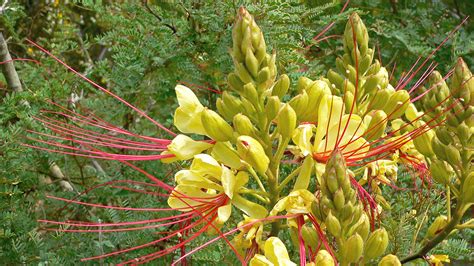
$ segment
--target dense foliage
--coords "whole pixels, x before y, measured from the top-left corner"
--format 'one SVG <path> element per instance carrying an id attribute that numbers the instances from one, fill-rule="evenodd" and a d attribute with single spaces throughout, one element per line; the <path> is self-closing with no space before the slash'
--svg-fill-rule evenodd
<path id="1" fill-rule="evenodd" d="M 213 107 L 218 96 L 214 91 L 227 90 L 227 74 L 235 69 L 228 49 L 232 46 L 232 27 L 237 9 L 243 4 L 255 18 L 264 34 L 268 51 L 277 51 L 276 67 L 280 73 L 287 73 L 293 85 L 302 76 L 317 78 L 333 68 L 336 57 L 344 53 L 342 33 L 350 13 L 357 11 L 367 26 L 376 57 L 396 77 L 409 70 L 418 56 L 426 56 L 469 14 L 474 8 L 468 1 L 388 1 L 354 1 L 340 14 L 344 3 L 328 1 L 226 1 L 219 5 L 212 1 L 144 1 L 140 3 L 108 1 L 75 1 L 65 4 L 56 1 L 46 4 L 28 1 L 9 3 L 2 7 L 0 19 L 3 33 L 8 39 L 9 50 L 13 58 L 32 58 L 41 62 L 15 61 L 24 91 L 16 93 L 9 92 L 6 83 L 2 80 L 0 112 L 0 260 L 6 264 L 43 264 L 64 265 L 74 263 L 84 258 L 152 241 L 157 237 L 150 231 L 136 231 L 117 234 L 47 232 L 37 219 L 112 222 L 152 219 L 165 214 L 109 210 L 69 204 L 46 198 L 47 194 L 71 199 L 86 189 L 105 182 L 124 179 L 145 180 L 143 175 L 118 162 L 62 155 L 28 148 L 20 144 L 28 142 L 26 129 L 50 134 L 42 125 L 33 119 L 41 110 L 54 108 L 49 100 L 77 111 L 98 117 L 141 135 L 164 137 L 164 132 L 108 95 L 98 91 L 27 42 L 26 38 L 38 43 L 83 74 L 98 82 L 174 131 L 172 115 L 177 105 L 174 88 L 177 83 L 186 85 L 195 91 L 203 105 Z M 430 190 L 398 190 L 383 186 L 383 196 L 392 206 L 382 221 L 391 238 L 388 250 L 401 258 L 417 250 L 420 244 L 413 236 L 421 238 L 435 218 L 446 212 L 444 186 L 434 183 Z M 433 56 L 441 73 L 446 73 L 455 65 L 457 57 L 463 57 L 468 66 L 474 66 L 473 24 L 468 22 Z M 112 188 L 100 188 L 80 198 L 85 201 L 109 205 L 154 208 L 167 207 L 167 202 L 157 202 L 155 197 Z M 474 237 L 472 229 L 461 231 L 436 247 L 432 254 L 448 254 L 451 260 L 472 262 L 472 242 Z M 193 255 L 189 261 L 194 265 L 203 265 L 238 262 L 224 242 L 220 241 Z M 171 184 L 175 170 L 189 166 L 185 163 L 168 165 L 144 161 L 136 164 L 148 172 Z M 171 240 L 130 255 L 126 254 L 100 261 L 114 263 L 173 246 L 178 243 Z M 410 169 L 399 171 L 398 185 L 402 189 L 423 185 L 418 181 L 414 185 Z M 335 22 L 334 26 L 324 35 L 314 39 L 328 24 Z M 167 264 L 180 255 L 177 251 L 174 257 L 167 257 L 162 263 Z M 198 246 L 208 239 L 202 235 L 193 245 Z M 298 252 L 290 249 L 290 257 L 297 261 Z"/>

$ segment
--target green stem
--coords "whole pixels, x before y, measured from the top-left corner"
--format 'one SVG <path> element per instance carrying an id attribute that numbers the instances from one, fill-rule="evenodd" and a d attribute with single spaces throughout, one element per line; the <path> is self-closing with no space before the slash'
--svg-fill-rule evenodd
<path id="1" fill-rule="evenodd" d="M 248 166 L 248 170 L 254 178 L 262 191 L 265 192 L 266 192 L 266 190 L 258 175 L 257 174 L 251 166 Z"/>
<path id="2" fill-rule="evenodd" d="M 446 186 L 447 194 L 447 212 L 448 220 L 451 220 L 451 203 L 450 188 L 447 184 Z"/>
<path id="3" fill-rule="evenodd" d="M 289 182 L 295 177 L 298 175 L 301 169 L 301 166 L 300 166 L 297 168 L 284 179 L 280 184 L 278 188 L 278 191 L 281 192 L 282 190 L 287 184 Z"/>
<path id="4" fill-rule="evenodd" d="M 465 205 L 460 204 L 457 208 L 450 221 L 442 231 L 433 238 L 426 243 L 418 252 L 407 257 L 401 260 L 403 264 L 416 259 L 422 258 L 432 249 L 446 238 L 455 228 L 459 223 L 461 221 L 462 217 L 467 209 Z"/>

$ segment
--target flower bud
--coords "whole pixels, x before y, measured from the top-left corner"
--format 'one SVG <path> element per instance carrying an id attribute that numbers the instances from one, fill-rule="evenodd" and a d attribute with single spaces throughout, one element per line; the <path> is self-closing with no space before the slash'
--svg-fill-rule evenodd
<path id="1" fill-rule="evenodd" d="M 448 218 L 444 215 L 439 215 L 430 226 L 427 231 L 426 236 L 429 239 L 433 238 L 436 235 L 441 232 L 448 222 Z"/>
<path id="2" fill-rule="evenodd" d="M 457 127 L 456 131 L 460 141 L 463 145 L 467 146 L 471 137 L 471 133 L 469 127 L 465 124 L 467 123 L 463 122 Z"/>
<path id="3" fill-rule="evenodd" d="M 300 93 L 308 88 L 312 85 L 314 81 L 306 77 L 302 76 L 298 79 L 297 89 L 298 93 Z"/>
<path id="4" fill-rule="evenodd" d="M 258 94 L 256 89 L 253 83 L 248 83 L 244 85 L 243 90 L 243 96 L 249 100 L 254 106 L 257 106 L 258 102 Z"/>
<path id="5" fill-rule="evenodd" d="M 254 77 L 256 78 L 258 74 L 259 67 L 259 63 L 257 59 L 253 53 L 251 49 L 248 49 L 245 56 L 245 64 L 249 73 Z"/>
<path id="6" fill-rule="evenodd" d="M 278 118 L 278 130 L 284 139 L 290 139 L 296 126 L 296 118 L 297 120 L 296 114 L 292 107 L 288 104 L 285 104 L 284 106 L 279 113 Z"/>
<path id="7" fill-rule="evenodd" d="M 172 140 L 171 144 L 167 146 L 169 152 L 175 155 L 177 159 L 182 160 L 187 160 L 193 158 L 197 154 L 212 147 L 213 145 L 209 143 L 202 141 L 196 141 L 185 135 L 179 134 Z"/>
<path id="8" fill-rule="evenodd" d="M 318 266 L 335 266 L 335 264 L 334 260 L 328 251 L 321 249 L 317 254 L 315 260 L 315 265 Z"/>
<path id="9" fill-rule="evenodd" d="M 292 107 L 295 112 L 298 119 L 299 120 L 301 121 L 302 116 L 307 110 L 309 98 L 307 93 L 306 90 L 303 90 L 303 92 L 299 94 L 294 97 L 289 101 L 289 105 Z"/>
<path id="10" fill-rule="evenodd" d="M 447 146 L 443 144 L 439 141 L 437 137 L 433 137 L 432 140 L 432 148 L 435 154 L 438 158 L 442 160 L 446 160 L 447 158 L 445 151 L 447 148 Z"/>
<path id="11" fill-rule="evenodd" d="M 356 43 L 358 47 L 362 54 L 366 54 L 368 47 L 368 41 L 369 41 L 367 29 L 357 13 L 353 13 L 350 18 L 346 25 L 344 33 L 344 45 L 351 50 L 354 50 L 354 43 Z M 354 37 L 356 38 L 354 41 Z"/>
<path id="12" fill-rule="evenodd" d="M 356 226 L 355 231 L 356 232 L 365 240 L 366 240 L 369 234 L 370 230 L 370 222 L 368 217 L 365 213 L 363 214 L 362 214 L 360 219 L 360 223 Z"/>
<path id="13" fill-rule="evenodd" d="M 445 149 L 447 160 L 447 162 L 451 164 L 452 165 L 457 165 L 461 163 L 461 156 L 459 150 L 451 144 L 447 146 L 447 148 Z"/>
<path id="14" fill-rule="evenodd" d="M 269 67 L 263 67 L 259 72 L 257 78 L 257 82 L 260 84 L 265 84 L 270 80 L 271 80 L 272 75 L 271 71 Z M 262 91 L 262 87 L 259 86 L 258 88 L 260 92 Z"/>
<path id="15" fill-rule="evenodd" d="M 371 233 L 366 243 L 364 258 L 367 261 L 378 257 L 382 255 L 385 251 L 388 245 L 388 241 L 389 241 L 387 232 L 384 228 L 380 228 Z"/>
<path id="16" fill-rule="evenodd" d="M 381 109 L 386 105 L 389 100 L 391 95 L 394 94 L 388 89 L 381 89 L 376 92 L 371 100 L 372 103 L 370 107 L 372 110 L 376 110 Z"/>
<path id="17" fill-rule="evenodd" d="M 380 262 L 379 261 L 378 266 L 401 266 L 401 262 L 399 260 L 397 256 L 390 254 L 385 256 L 384 256 Z"/>
<path id="18" fill-rule="evenodd" d="M 227 78 L 227 81 L 230 87 L 230 88 L 239 93 L 242 92 L 243 86 L 244 84 L 240 78 L 234 73 L 230 73 Z"/>
<path id="19" fill-rule="evenodd" d="M 474 172 L 472 172 L 463 180 L 462 187 L 462 200 L 465 204 L 469 204 L 474 203 Z"/>
<path id="20" fill-rule="evenodd" d="M 329 233 L 336 237 L 339 237 L 341 234 L 341 226 L 339 221 L 329 210 L 329 212 L 325 220 L 325 223 Z"/>
<path id="21" fill-rule="evenodd" d="M 290 81 L 289 77 L 285 74 L 282 74 L 278 80 L 275 84 L 272 89 L 272 96 L 278 96 L 281 100 L 285 94 L 286 95 L 290 85 Z"/>
<path id="22" fill-rule="evenodd" d="M 366 51 L 368 52 L 363 56 L 359 62 L 359 67 L 358 71 L 362 74 L 365 74 L 372 62 L 373 58 L 374 50 L 370 48 Z"/>
<path id="23" fill-rule="evenodd" d="M 431 174 L 433 178 L 437 183 L 447 185 L 445 184 L 449 184 L 450 180 L 451 173 L 448 169 L 448 165 L 443 161 L 437 159 L 433 159 L 431 162 L 430 169 Z"/>
<path id="24" fill-rule="evenodd" d="M 272 96 L 267 98 L 267 102 L 265 106 L 265 110 L 268 121 L 272 121 L 278 114 L 280 110 L 281 104 L 280 99 L 276 96 Z"/>
<path id="25" fill-rule="evenodd" d="M 430 157 L 434 155 L 431 144 L 433 138 L 435 134 L 433 130 L 431 129 L 430 129 L 426 131 L 423 129 L 424 133 L 419 136 L 417 136 L 413 139 L 413 143 L 417 150 L 423 155 L 427 157 Z M 425 128 L 428 126 L 422 121 L 420 120 L 415 122 L 415 125 L 419 128 Z"/>
<path id="26" fill-rule="evenodd" d="M 235 73 L 238 78 L 245 84 L 253 82 L 253 79 L 251 75 L 247 70 L 243 64 L 244 63 L 237 63 L 235 66 L 236 73 L 235 71 Z"/>
<path id="27" fill-rule="evenodd" d="M 238 114 L 234 116 L 233 120 L 233 124 L 236 131 L 241 135 L 247 135 L 252 136 L 255 132 L 254 126 L 252 124 L 249 118 L 246 116 L 242 114 Z"/>
<path id="28" fill-rule="evenodd" d="M 448 145 L 454 142 L 454 140 L 452 136 L 451 137 L 451 132 L 445 127 L 441 127 L 437 129 L 436 134 L 436 135 L 441 142 L 445 145 Z"/>
<path id="29" fill-rule="evenodd" d="M 237 138 L 237 151 L 242 160 L 244 160 L 258 172 L 262 174 L 265 173 L 268 168 L 269 163 L 269 159 L 266 154 L 261 144 L 256 140 L 249 136 L 242 135 Z"/>
<path id="30" fill-rule="evenodd" d="M 334 196 L 333 201 L 337 211 L 342 210 L 345 204 L 345 200 L 344 193 L 342 189 L 343 188 L 339 188 L 334 194 Z"/>
<path id="31" fill-rule="evenodd" d="M 359 234 L 355 233 L 355 234 L 348 238 L 343 245 L 342 250 L 343 248 L 343 256 L 342 260 L 345 262 L 350 263 L 355 263 L 361 258 L 364 248 L 364 242 L 362 238 Z"/>
<path id="32" fill-rule="evenodd" d="M 410 97 L 408 91 L 404 90 L 398 90 L 390 97 L 387 103 L 384 107 L 383 109 L 390 119 L 394 119 L 399 117 L 403 114 L 404 114 L 406 110 L 410 103 Z"/>
<path id="33" fill-rule="evenodd" d="M 378 139 L 384 134 L 388 121 L 387 116 L 385 112 L 381 110 L 377 110 L 373 112 L 372 117 L 364 135 L 364 139 L 365 137 L 367 141 Z"/>
<path id="34" fill-rule="evenodd" d="M 207 135 L 212 139 L 218 141 L 229 141 L 233 139 L 233 130 L 231 126 L 220 116 L 215 112 L 209 109 L 205 109 L 202 114 L 201 121 L 205 130 Z"/>
<path id="35" fill-rule="evenodd" d="M 343 85 L 345 78 L 341 75 L 331 69 L 330 69 L 327 74 L 327 77 L 330 82 L 335 86 L 336 86 L 337 89 L 341 89 L 343 86 Z"/>

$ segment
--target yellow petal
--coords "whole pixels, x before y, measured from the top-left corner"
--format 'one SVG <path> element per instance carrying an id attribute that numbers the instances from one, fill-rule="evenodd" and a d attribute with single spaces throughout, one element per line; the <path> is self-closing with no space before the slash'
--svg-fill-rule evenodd
<path id="1" fill-rule="evenodd" d="M 319 146 L 328 129 L 330 129 L 333 125 L 338 123 L 341 117 L 341 113 L 344 113 L 344 104 L 341 98 L 337 96 L 328 95 L 324 95 L 322 98 L 321 103 L 319 107 L 318 114 L 318 119 L 317 123 L 318 123 L 316 134 L 314 142 L 314 147 L 316 150 Z"/>
<path id="2" fill-rule="evenodd" d="M 283 242 L 277 237 L 271 237 L 265 241 L 264 250 L 265 257 L 271 262 L 276 265 L 297 265 L 289 261 L 289 256 L 286 248 Z"/>
<path id="3" fill-rule="evenodd" d="M 303 156 L 306 156 L 312 153 L 312 146 L 311 139 L 313 135 L 313 130 L 316 128 L 315 125 L 309 124 L 305 124 L 297 127 L 294 132 L 292 138 L 293 142 L 299 147 Z"/>
<path id="4" fill-rule="evenodd" d="M 220 180 L 221 174 L 222 174 L 221 165 L 211 156 L 207 154 L 197 154 L 199 155 L 195 155 L 192 163 L 190 169 L 199 174 L 206 177 L 212 177 L 218 180 Z"/>
<path id="5" fill-rule="evenodd" d="M 211 148 L 213 145 L 209 143 L 201 141 L 196 141 L 185 135 L 179 134 L 172 140 L 171 144 L 167 147 L 170 152 L 175 155 L 177 159 L 182 160 L 186 160 L 191 159 L 194 155 L 198 154 L 207 149 Z"/>
<path id="6" fill-rule="evenodd" d="M 221 181 L 224 191 L 225 194 L 231 199 L 233 198 L 236 182 L 236 178 L 234 174 L 231 170 L 224 166 L 222 166 L 222 170 Z"/>
<path id="7" fill-rule="evenodd" d="M 222 191 L 223 187 L 193 171 L 191 170 L 180 170 L 182 171 L 178 171 L 175 175 L 175 179 L 177 184 L 182 185 L 193 186 L 198 188 L 211 189 Z"/>
<path id="8" fill-rule="evenodd" d="M 333 126 L 329 128 L 328 133 L 325 140 L 321 142 L 318 148 L 318 152 L 325 152 L 334 150 L 336 142 L 339 141 L 338 146 L 339 147 L 345 146 L 348 142 L 356 140 L 360 136 L 362 136 L 365 131 L 365 127 L 360 117 L 356 115 L 343 115 L 342 119 L 338 120 Z"/>
<path id="9" fill-rule="evenodd" d="M 271 262 L 264 256 L 260 254 L 256 254 L 250 261 L 249 265 L 252 266 L 273 266 L 276 265 Z"/>
<path id="10" fill-rule="evenodd" d="M 212 150 L 211 155 L 217 160 L 233 169 L 239 169 L 242 165 L 241 161 L 236 151 L 229 142 L 217 142 L 214 146 Z"/>
<path id="11" fill-rule="evenodd" d="M 231 214 L 232 206 L 231 204 L 227 204 L 229 205 L 222 206 L 218 208 L 218 213 L 217 222 L 218 224 L 222 224 L 226 222 L 230 217 Z"/>
<path id="12" fill-rule="evenodd" d="M 237 190 L 238 189 L 246 185 L 249 179 L 249 174 L 247 172 L 243 171 L 239 171 L 236 176 L 236 182 L 235 186 Z"/>
<path id="13" fill-rule="evenodd" d="M 176 209 L 180 211 L 190 211 L 194 206 L 202 204 L 202 199 L 210 198 L 209 199 L 210 202 L 215 196 L 202 191 L 200 188 L 194 186 L 182 185 L 177 185 L 168 199 L 168 204 L 171 208 Z M 201 199 L 200 201 L 196 201 L 195 198 Z"/>
<path id="14" fill-rule="evenodd" d="M 174 119 L 174 123 L 178 130 L 184 133 L 194 133 L 198 134 L 205 135 L 205 131 L 201 121 L 201 115 L 204 109 L 204 108 L 195 95 L 190 89 L 182 85 L 178 85 L 175 89 L 179 105 L 175 112 Z"/>
<path id="15" fill-rule="evenodd" d="M 266 217 L 268 212 L 266 208 L 256 203 L 250 201 L 244 198 L 237 194 L 235 196 L 234 194 L 232 201 L 233 205 L 240 209 L 241 210 L 247 215 L 252 218 L 257 219 L 261 219 Z"/>

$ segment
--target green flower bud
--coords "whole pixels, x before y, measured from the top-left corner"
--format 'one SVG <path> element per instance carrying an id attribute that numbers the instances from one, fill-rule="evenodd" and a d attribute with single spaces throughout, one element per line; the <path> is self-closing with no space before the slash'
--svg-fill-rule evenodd
<path id="1" fill-rule="evenodd" d="M 242 92 L 242 91 L 244 84 L 240 78 L 234 73 L 230 73 L 227 78 L 227 81 L 230 87 L 230 88 L 239 93 Z"/>
<path id="2" fill-rule="evenodd" d="M 443 161 L 435 159 L 434 158 L 431 162 L 430 169 L 431 174 L 433 178 L 437 183 L 447 185 L 445 184 L 449 184 L 450 180 L 451 173 L 448 169 L 448 165 Z"/>
<path id="3" fill-rule="evenodd" d="M 437 129 L 436 134 L 436 135 L 441 142 L 445 145 L 448 145 L 454 142 L 454 140 L 452 136 L 451 135 L 450 131 L 445 127 L 441 127 Z"/>
<path id="4" fill-rule="evenodd" d="M 298 93 L 300 93 L 308 88 L 312 85 L 314 81 L 306 77 L 302 76 L 298 79 L 297 89 Z"/>
<path id="5" fill-rule="evenodd" d="M 220 116 L 215 112 L 211 110 L 206 108 L 203 112 L 201 118 L 202 123 L 207 135 L 212 139 L 218 141 L 229 141 L 233 139 L 233 130 L 231 126 Z"/>
<path id="6" fill-rule="evenodd" d="M 362 238 L 359 234 L 356 233 L 347 239 L 344 244 L 342 248 L 344 252 L 343 251 L 343 256 L 342 260 L 345 262 L 350 263 L 356 263 L 361 258 L 364 248 L 364 242 Z"/>
<path id="7" fill-rule="evenodd" d="M 223 116 L 226 120 L 230 120 L 233 118 L 234 114 L 231 113 L 231 110 L 227 109 L 221 97 L 216 100 L 216 108 L 219 114 Z"/>
<path id="8" fill-rule="evenodd" d="M 361 52 L 361 54 L 365 54 L 367 52 L 369 39 L 367 30 L 364 24 L 360 18 L 357 13 L 353 13 L 350 18 L 346 25 L 344 33 L 344 45 L 350 50 L 354 50 L 354 35 L 356 39 L 355 41 L 358 47 Z"/>
<path id="9" fill-rule="evenodd" d="M 354 94 L 350 91 L 346 91 L 344 99 L 344 103 L 347 110 L 353 110 L 353 113 L 357 113 L 357 103 L 354 98 Z"/>
<path id="10" fill-rule="evenodd" d="M 332 84 L 333 84 L 339 89 L 341 89 L 343 86 L 345 78 L 336 72 L 331 69 L 330 69 L 327 74 L 327 77 L 331 83 Z"/>
<path id="11" fill-rule="evenodd" d="M 367 141 L 378 139 L 384 134 L 388 121 L 387 116 L 385 112 L 381 110 L 377 110 L 371 113 L 372 117 L 368 126 L 365 134 L 364 135 Z"/>
<path id="12" fill-rule="evenodd" d="M 281 104 L 280 99 L 277 97 L 279 96 L 272 96 L 267 98 L 267 102 L 265 106 L 265 111 L 268 121 L 272 121 L 278 114 L 280 110 Z"/>
<path id="13" fill-rule="evenodd" d="M 432 148 L 437 157 L 443 160 L 447 160 L 447 157 L 445 151 L 447 148 L 447 146 L 443 144 L 439 141 L 437 137 L 433 137 L 432 140 Z"/>
<path id="14" fill-rule="evenodd" d="M 432 238 L 443 230 L 443 228 L 447 225 L 448 221 L 448 218 L 444 215 L 439 215 L 430 226 L 428 229 L 426 234 L 426 238 L 430 239 Z"/>
<path id="15" fill-rule="evenodd" d="M 450 87 L 451 91 L 456 98 L 463 98 L 465 105 L 474 105 L 474 98 L 470 96 L 474 94 L 474 79 L 472 78 L 472 74 L 468 67 L 462 58 L 458 58 L 457 64 L 456 64 L 453 76 L 452 75 Z"/>
<path id="16" fill-rule="evenodd" d="M 382 255 L 385 251 L 388 245 L 388 241 L 389 241 L 387 232 L 384 228 L 380 228 L 371 233 L 368 239 L 367 240 L 365 250 L 364 257 L 366 261 L 376 258 Z"/>
<path id="17" fill-rule="evenodd" d="M 461 163 L 461 156 L 459 150 L 451 144 L 446 147 L 445 151 L 447 159 L 448 160 L 446 161 L 452 165 L 457 165 Z"/>
<path id="18" fill-rule="evenodd" d="M 355 232 L 356 232 L 365 240 L 366 240 L 369 234 L 370 230 L 370 222 L 368 217 L 366 214 L 362 214 L 360 219 L 360 223 L 355 227 Z"/>
<path id="19" fill-rule="evenodd" d="M 330 234 L 331 234 L 336 237 L 339 237 L 341 234 L 341 225 L 338 219 L 329 211 L 329 212 L 325 220 L 325 224 Z"/>
<path id="20" fill-rule="evenodd" d="M 401 266 L 401 262 L 399 260 L 397 256 L 390 254 L 385 256 L 384 256 L 380 262 L 379 261 L 378 266 Z"/>
<path id="21" fill-rule="evenodd" d="M 464 146 L 467 146 L 471 137 L 471 133 L 469 127 L 463 122 L 457 127 L 456 131 L 460 141 Z"/>
<path id="22" fill-rule="evenodd" d="M 288 104 L 285 104 L 283 108 L 281 110 L 278 116 L 278 130 L 280 134 L 281 134 L 283 138 L 287 139 L 291 138 L 291 137 L 296 126 L 296 118 L 297 120 L 296 114 L 292 107 Z"/>
<path id="23" fill-rule="evenodd" d="M 315 260 L 315 265 L 320 266 L 335 266 L 335 264 L 334 260 L 328 251 L 321 249 L 317 254 Z"/>
<path id="24" fill-rule="evenodd" d="M 373 64 L 371 65 L 367 71 L 366 75 L 373 75 L 377 73 L 378 73 L 381 68 L 380 61 L 379 63 L 378 59 L 375 59 Z"/>
<path id="25" fill-rule="evenodd" d="M 434 155 L 431 144 L 433 138 L 435 134 L 433 130 L 429 128 L 429 130 L 425 132 L 421 135 L 413 139 L 414 146 L 415 146 L 418 151 L 422 154 L 427 157 L 430 157 Z M 419 120 L 415 122 L 416 126 L 425 128 L 427 127 L 425 123 L 423 121 Z"/>
<path id="26" fill-rule="evenodd" d="M 399 117 L 405 113 L 405 111 L 410 103 L 410 97 L 408 91 L 404 90 L 398 90 L 391 96 L 386 104 L 383 109 L 387 115 L 390 119 L 394 119 Z"/>
<path id="27" fill-rule="evenodd" d="M 372 62 L 373 58 L 374 50 L 370 48 L 369 48 L 366 55 L 365 54 L 359 62 L 359 67 L 358 71 L 359 71 L 361 75 L 365 74 L 369 67 Z"/>
<path id="28" fill-rule="evenodd" d="M 290 81 L 289 77 L 285 74 L 282 74 L 272 89 L 272 96 L 278 96 L 281 100 L 283 97 L 288 91 L 290 85 Z"/>
<path id="29" fill-rule="evenodd" d="M 373 110 L 378 110 L 383 108 L 388 102 L 390 98 L 391 92 L 389 89 L 379 89 L 381 90 L 377 90 L 373 97 L 370 100 L 372 104 L 369 107 Z"/>
<path id="30" fill-rule="evenodd" d="M 258 94 L 256 89 L 252 82 L 247 84 L 243 86 L 243 96 L 246 98 L 255 106 L 258 104 Z"/>
<path id="31" fill-rule="evenodd" d="M 289 105 L 292 107 L 295 112 L 298 119 L 299 120 L 301 120 L 302 116 L 307 110 L 309 99 L 307 92 L 304 89 L 303 92 L 299 94 L 294 97 L 289 101 Z"/>
<path id="32" fill-rule="evenodd" d="M 256 78 L 258 74 L 259 67 L 259 63 L 257 59 L 253 53 L 251 49 L 248 49 L 245 56 L 245 64 L 248 71 L 254 78 Z"/>
<path id="33" fill-rule="evenodd" d="M 462 200 L 465 204 L 469 204 L 474 203 L 474 172 L 471 172 L 462 183 Z"/>
<path id="34" fill-rule="evenodd" d="M 271 80 L 271 75 L 272 77 L 271 71 L 269 67 L 264 67 L 258 72 L 257 81 L 260 84 L 260 83 L 264 84 Z M 258 86 L 260 92 L 261 91 L 263 90 L 260 90 L 260 86 L 259 87 Z"/>
<path id="35" fill-rule="evenodd" d="M 342 210 L 345 204 L 345 200 L 344 193 L 342 189 L 343 188 L 339 188 L 334 194 L 334 196 L 333 201 L 337 211 Z"/>
<path id="36" fill-rule="evenodd" d="M 269 163 L 269 159 L 266 154 L 261 144 L 256 140 L 249 136 L 242 135 L 237 138 L 237 151 L 242 160 L 244 160 L 258 172 L 262 174 L 265 173 L 268 168 Z"/>
<path id="37" fill-rule="evenodd" d="M 241 135 L 247 135 L 251 136 L 254 135 L 255 131 L 255 130 L 250 120 L 247 116 L 240 114 L 238 114 L 234 116 L 233 120 L 233 124 L 236 131 Z"/>

